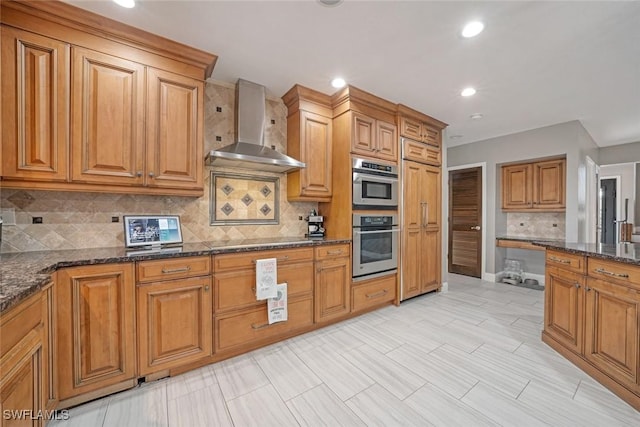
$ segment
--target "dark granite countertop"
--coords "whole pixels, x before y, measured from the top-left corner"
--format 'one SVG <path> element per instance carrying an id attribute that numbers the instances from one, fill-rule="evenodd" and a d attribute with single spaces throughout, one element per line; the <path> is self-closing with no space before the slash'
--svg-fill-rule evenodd
<path id="1" fill-rule="evenodd" d="M 291 237 L 269 238 L 205 242 L 195 243 L 186 243 L 180 247 L 154 251 L 146 250 L 128 251 L 121 247 L 54 251 L 46 251 L 11 253 L 0 253 L 0 313 L 5 311 L 39 290 L 50 282 L 50 274 L 61 268 L 77 266 L 115 263 L 179 257 L 245 252 L 259 250 L 279 249 L 345 243 L 349 243 L 350 239 L 311 239 Z"/>
<path id="2" fill-rule="evenodd" d="M 615 261 L 625 263 L 632 264 L 640 266 L 640 243 L 634 243 L 609 244 L 591 243 L 552 242 L 536 241 L 534 244 L 550 249 L 560 250 L 571 253 Z"/>
<path id="3" fill-rule="evenodd" d="M 510 236 L 497 236 L 495 240 L 504 240 L 517 241 L 534 243 L 537 242 L 546 242 L 561 243 L 566 241 L 563 239 L 550 239 L 542 237 L 532 237 Z"/>

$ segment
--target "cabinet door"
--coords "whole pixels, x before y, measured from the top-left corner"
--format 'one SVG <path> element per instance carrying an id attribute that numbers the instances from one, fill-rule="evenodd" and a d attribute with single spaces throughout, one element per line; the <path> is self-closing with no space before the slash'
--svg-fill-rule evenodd
<path id="1" fill-rule="evenodd" d="M 401 136 L 409 138 L 415 141 L 422 141 L 422 127 L 420 122 L 416 120 L 409 118 L 405 117 L 401 117 L 400 122 L 400 132 Z"/>
<path id="2" fill-rule="evenodd" d="M 183 365 L 210 356 L 212 352 L 212 316 L 211 277 L 194 278 L 161 282 L 145 285 L 139 285 L 137 289 L 138 301 L 138 342 L 140 375 L 146 375 L 150 373 Z"/>
<path id="3" fill-rule="evenodd" d="M 351 281 L 351 272 L 349 268 L 349 258 L 340 258 L 327 260 L 316 262 L 315 293 L 314 297 L 315 315 L 315 322 L 317 323 L 333 319 L 349 313 L 351 308 L 351 303 L 350 299 L 351 293 L 350 285 Z"/>
<path id="4" fill-rule="evenodd" d="M 439 289 L 441 286 L 441 244 L 440 231 L 431 231 L 426 229 L 422 232 L 421 247 L 421 254 L 419 262 L 421 269 L 421 293 L 423 293 Z"/>
<path id="5" fill-rule="evenodd" d="M 422 203 L 424 203 L 423 210 L 423 223 L 428 230 L 437 231 L 440 229 L 441 183 L 441 172 L 440 168 L 431 166 L 422 166 L 421 171 L 420 190 Z"/>
<path id="6" fill-rule="evenodd" d="M 393 124 L 377 120 L 376 123 L 376 157 L 382 159 L 394 162 L 397 162 L 398 158 L 398 142 L 396 126 Z"/>
<path id="7" fill-rule="evenodd" d="M 565 209 L 565 169 L 566 159 L 561 159 L 552 161 L 533 163 L 533 207 L 537 209 Z"/>
<path id="8" fill-rule="evenodd" d="M 135 291 L 133 263 L 68 268 L 58 271 L 57 281 L 58 303 L 57 332 L 58 354 L 58 381 L 61 400 L 89 392 L 98 390 L 130 380 L 128 385 L 133 386 L 136 374 L 135 341 Z M 114 392 L 115 387 L 104 393 Z"/>
<path id="9" fill-rule="evenodd" d="M 425 124 L 423 124 L 422 129 L 423 142 L 431 146 L 437 147 L 439 150 L 441 147 L 441 131 L 438 129 Z"/>
<path id="10" fill-rule="evenodd" d="M 375 139 L 376 137 L 376 120 L 360 113 L 352 112 L 353 122 L 352 152 L 369 156 L 375 155 L 376 143 Z"/>
<path id="11" fill-rule="evenodd" d="M 53 181 L 65 181 L 67 177 L 69 107 L 69 45 L 55 40 L 9 27 L 0 26 L 2 57 L 1 67 L 2 107 L 2 175 L 6 178 Z"/>
<path id="12" fill-rule="evenodd" d="M 556 268 L 547 266 L 545 282 L 545 309 L 544 328 L 548 334 L 568 348 L 577 353 L 582 353 L 583 346 L 584 302 L 583 297 L 584 293 L 583 289 L 585 284 L 584 276 Z"/>
<path id="13" fill-rule="evenodd" d="M 147 161 L 146 184 L 153 187 L 163 187 L 197 189 L 203 190 L 203 136 L 201 132 L 203 121 L 203 96 L 204 87 L 201 81 L 160 70 L 149 68 L 148 73 Z"/>
<path id="14" fill-rule="evenodd" d="M 306 168 L 300 170 L 300 195 L 307 197 L 317 197 L 326 199 L 332 197 L 332 119 L 316 114 L 304 111 L 301 111 L 301 118 L 300 147 L 301 161 L 306 162 Z"/>
<path id="15" fill-rule="evenodd" d="M 532 164 L 521 164 L 502 167 L 502 209 L 507 210 L 529 209 L 532 204 Z"/>
<path id="16" fill-rule="evenodd" d="M 423 219 L 423 201 L 421 197 L 421 179 L 422 165 L 411 162 L 403 162 L 403 225 L 405 228 L 416 227 L 421 227 Z"/>
<path id="17" fill-rule="evenodd" d="M 44 426 L 44 418 L 37 419 L 37 415 L 46 409 L 43 404 L 43 380 L 42 376 L 43 366 L 42 325 L 34 329 L 6 354 L 2 357 L 0 365 L 0 407 L 3 411 L 2 426 Z M 7 420 L 4 416 L 11 415 L 11 411 L 22 411 L 23 419 L 14 418 Z M 30 410 L 34 420 L 30 419 L 29 414 L 25 414 L 24 410 Z"/>
<path id="18" fill-rule="evenodd" d="M 401 257 L 402 261 L 402 271 L 401 275 L 402 285 L 402 300 L 407 299 L 419 295 L 421 291 L 420 272 L 421 274 L 422 230 L 416 227 L 406 228 L 403 232 L 402 253 Z"/>
<path id="19" fill-rule="evenodd" d="M 629 288 L 600 280 L 588 278 L 586 293 L 586 308 L 585 317 L 586 321 L 585 356 L 599 370 L 637 392 L 640 391 L 638 374 L 640 329 L 640 293 Z"/>
<path id="20" fill-rule="evenodd" d="M 72 50 L 72 60 L 73 74 L 71 90 L 73 96 L 71 112 L 72 118 L 72 180 L 78 182 L 124 185 L 141 185 L 143 181 L 144 119 L 144 66 L 116 57 L 74 46 Z"/>

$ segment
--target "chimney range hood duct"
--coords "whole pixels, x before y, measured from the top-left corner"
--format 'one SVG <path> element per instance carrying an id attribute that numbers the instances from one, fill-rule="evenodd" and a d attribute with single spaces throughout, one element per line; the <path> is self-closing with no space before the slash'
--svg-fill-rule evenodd
<path id="1" fill-rule="evenodd" d="M 236 131 L 236 142 L 220 149 L 210 151 L 205 158 L 206 164 L 212 166 L 229 167 L 281 173 L 306 167 L 305 163 L 299 161 L 264 145 L 265 109 L 266 92 L 264 86 L 241 79 L 239 79 L 236 86 L 236 115 L 235 119 Z"/>

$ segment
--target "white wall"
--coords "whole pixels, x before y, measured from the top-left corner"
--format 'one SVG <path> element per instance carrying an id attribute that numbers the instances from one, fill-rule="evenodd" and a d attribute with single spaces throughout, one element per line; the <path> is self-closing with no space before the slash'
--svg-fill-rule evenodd
<path id="1" fill-rule="evenodd" d="M 486 180 L 487 184 L 487 192 L 485 202 L 487 206 L 486 248 L 485 271 L 493 274 L 501 270 L 502 260 L 496 258 L 495 236 L 506 233 L 506 214 L 501 211 L 500 164 L 556 156 L 566 156 L 567 160 L 566 190 L 567 206 L 565 215 L 566 221 L 566 241 L 580 241 L 580 237 L 585 235 L 584 230 L 579 231 L 579 226 L 584 228 L 585 192 L 585 185 L 579 183 L 580 170 L 584 172 L 587 154 L 598 163 L 598 148 L 578 120 L 559 124 L 454 147 L 447 149 L 447 167 L 483 162 L 487 164 Z"/>

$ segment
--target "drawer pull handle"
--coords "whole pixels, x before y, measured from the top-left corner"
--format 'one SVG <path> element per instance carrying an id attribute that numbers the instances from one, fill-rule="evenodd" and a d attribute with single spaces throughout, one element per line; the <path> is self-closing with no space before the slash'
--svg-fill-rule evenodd
<path id="1" fill-rule="evenodd" d="M 251 325 L 252 329 L 257 330 L 270 326 L 272 326 L 268 323 L 266 323 L 261 325 L 253 324 Z"/>
<path id="2" fill-rule="evenodd" d="M 574 284 L 575 288 L 580 289 L 581 285 L 578 283 L 576 283 Z"/>
<path id="3" fill-rule="evenodd" d="M 339 255 L 343 253 L 343 251 L 341 250 L 334 250 L 332 251 L 327 251 L 327 255 Z"/>
<path id="4" fill-rule="evenodd" d="M 590 291 L 593 289 L 587 286 L 585 287 L 586 291 Z"/>
<path id="5" fill-rule="evenodd" d="M 557 258 L 553 256 L 550 256 L 549 259 L 550 260 L 552 261 L 561 263 L 566 264 L 570 264 L 571 262 L 572 261 L 568 260 Z"/>
<path id="6" fill-rule="evenodd" d="M 605 270 L 602 268 L 598 268 L 594 270 L 595 272 L 614 277 L 625 278 L 629 278 L 629 275 L 625 273 L 616 273 Z"/>
<path id="7" fill-rule="evenodd" d="M 368 299 L 380 297 L 385 295 L 389 292 L 387 291 L 389 290 L 385 289 L 381 291 L 373 294 L 366 294 L 366 298 L 368 298 Z"/>
<path id="8" fill-rule="evenodd" d="M 206 285 L 204 288 L 205 291 L 208 292 L 210 288 L 209 285 Z"/>
<path id="9" fill-rule="evenodd" d="M 167 269 L 163 267 L 162 269 L 162 273 L 165 274 L 171 274 L 184 272 L 188 272 L 192 269 L 191 268 L 190 266 L 185 266 L 187 267 L 183 267 L 174 269 Z"/>
<path id="10" fill-rule="evenodd" d="M 286 255 L 280 258 L 276 258 L 277 263 L 278 262 L 281 262 L 289 260 L 289 257 L 290 256 Z M 255 260 L 252 260 L 252 263 L 255 264 L 257 263 L 257 260 L 253 259 Z"/>

